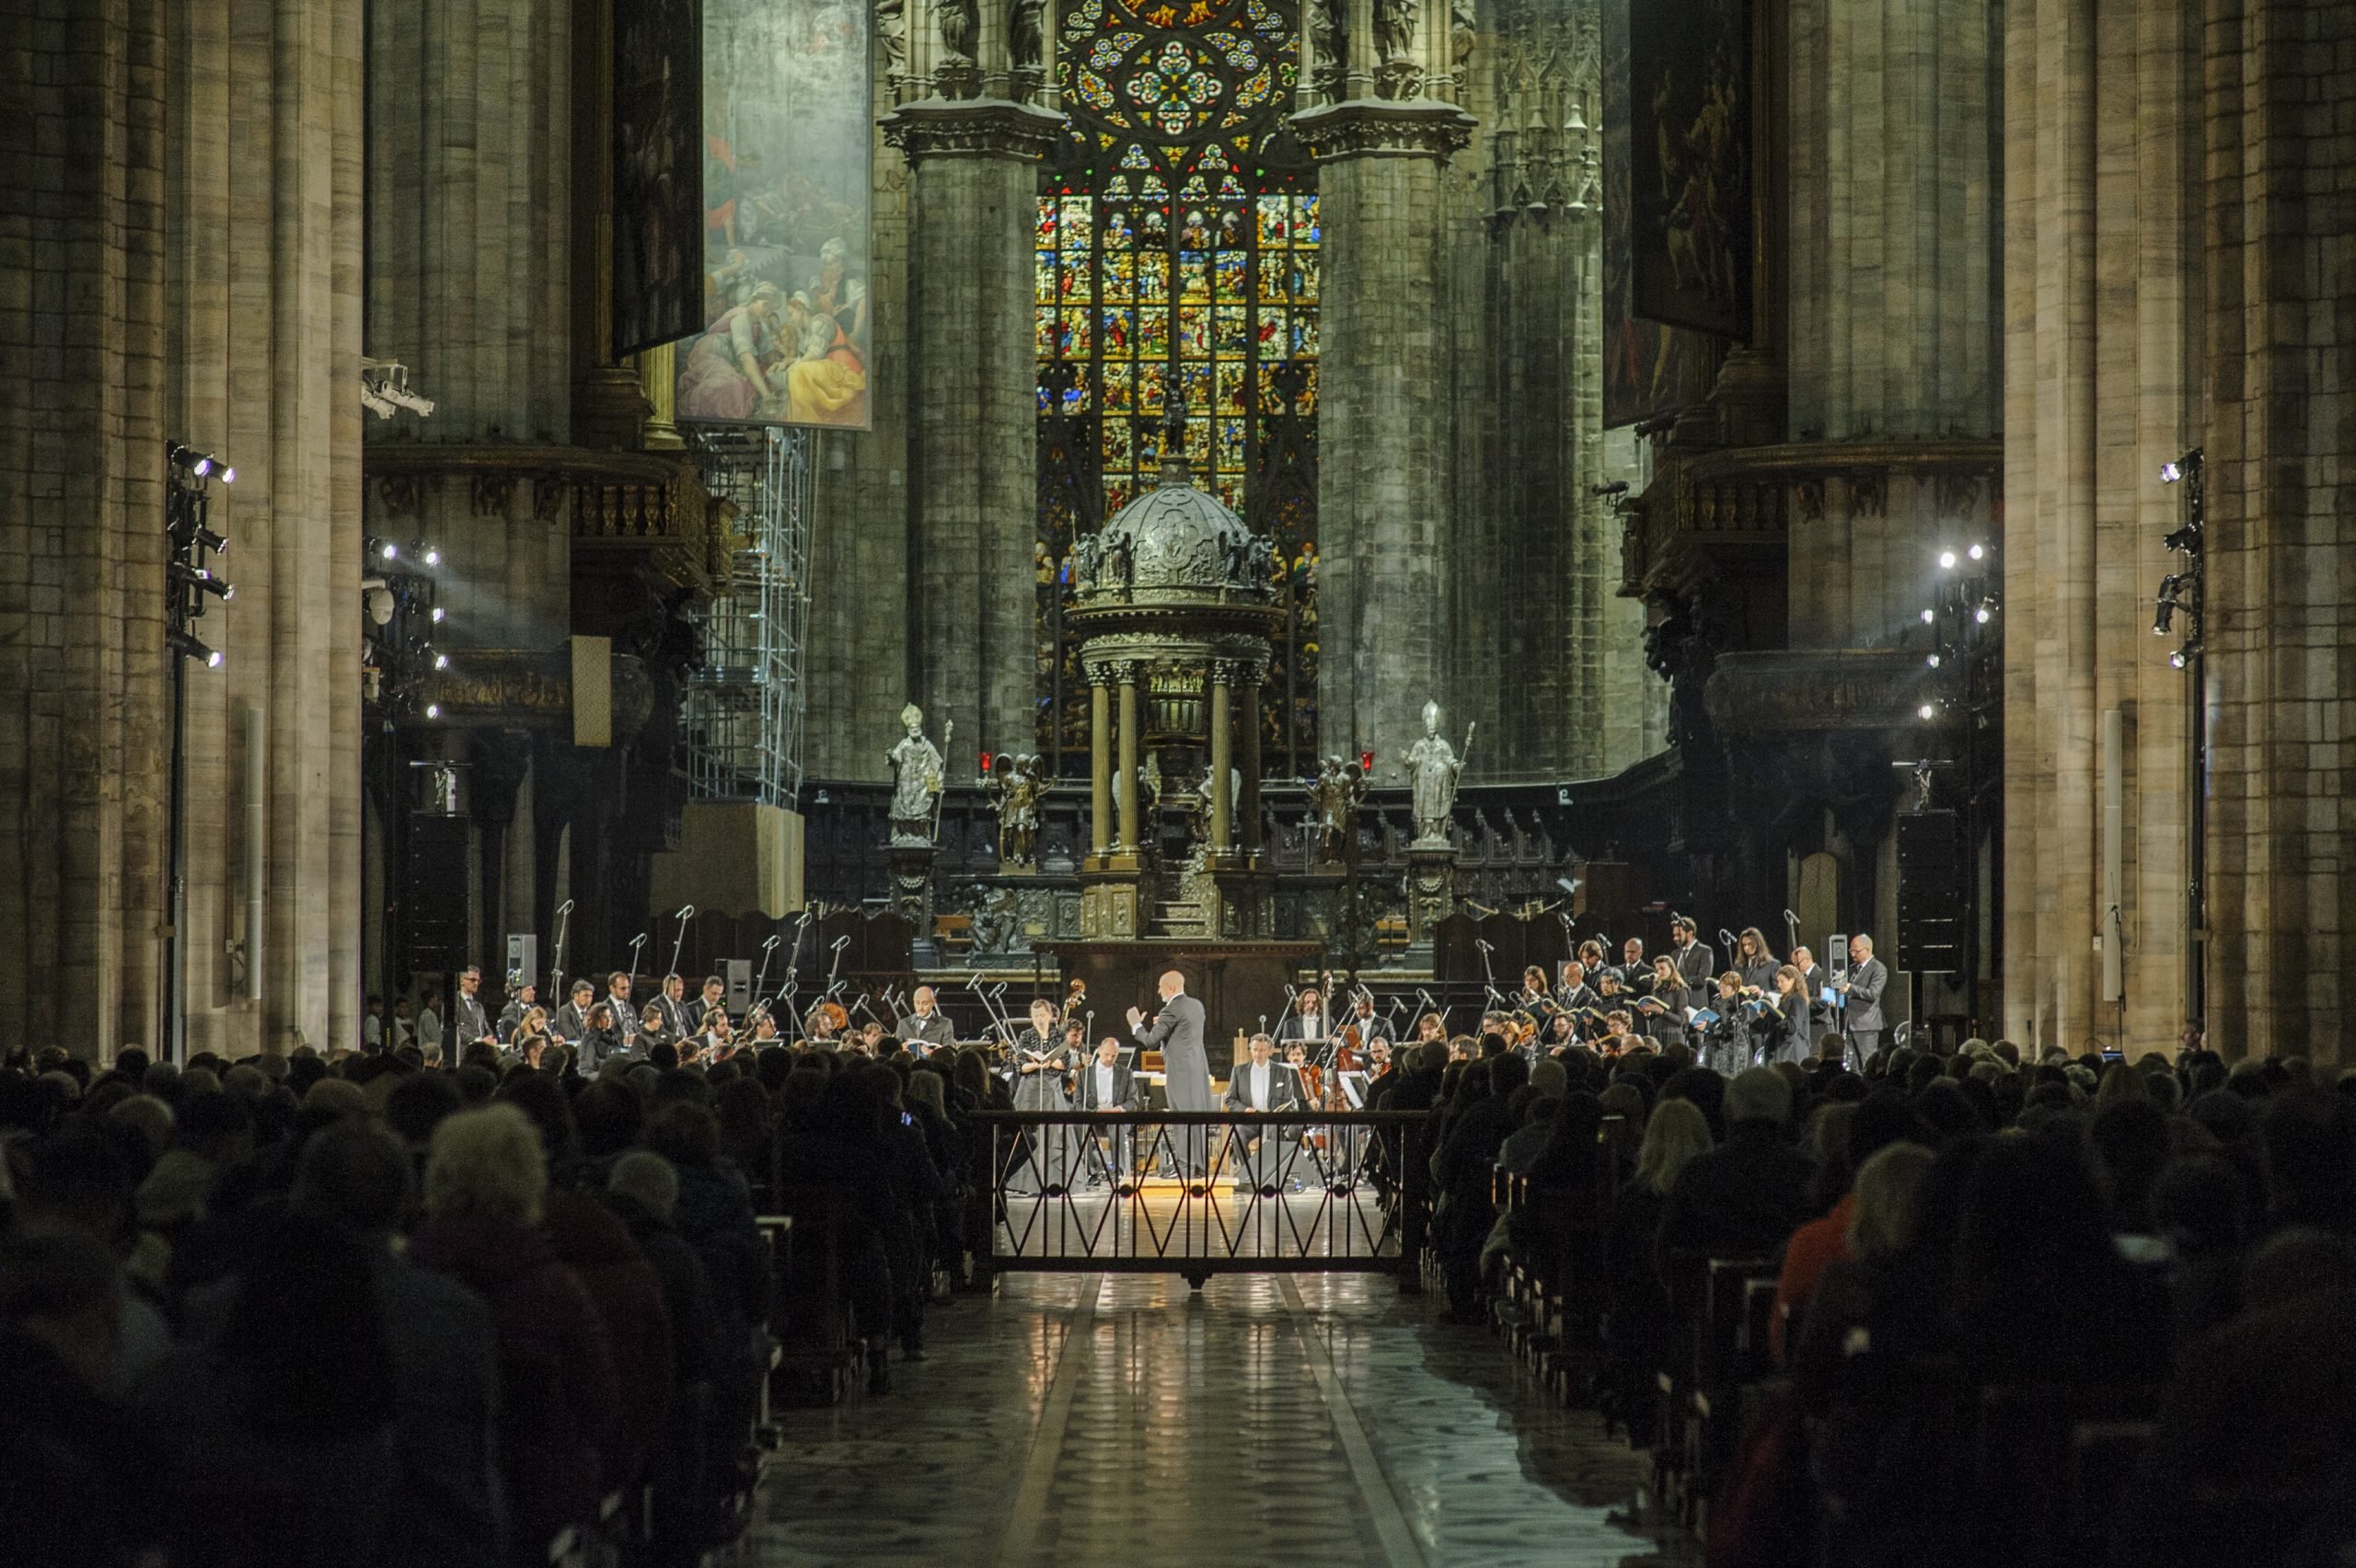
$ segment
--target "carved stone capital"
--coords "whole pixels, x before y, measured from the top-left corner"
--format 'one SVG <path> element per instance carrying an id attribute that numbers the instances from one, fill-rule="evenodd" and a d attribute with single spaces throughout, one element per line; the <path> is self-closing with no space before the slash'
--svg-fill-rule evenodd
<path id="1" fill-rule="evenodd" d="M 1054 149 L 1067 124 L 1066 116 L 1034 105 L 1002 99 L 958 99 L 929 98 L 899 107 L 881 121 L 887 141 L 900 148 L 911 162 L 926 157 L 991 156 L 1039 160 Z"/>
<path id="2" fill-rule="evenodd" d="M 1294 130 L 1320 161 L 1356 156 L 1426 156 L 1446 161 L 1467 144 L 1477 122 L 1472 116 L 1453 105 L 1428 98 L 1405 99 L 1353 99 L 1304 110 L 1290 118 Z"/>

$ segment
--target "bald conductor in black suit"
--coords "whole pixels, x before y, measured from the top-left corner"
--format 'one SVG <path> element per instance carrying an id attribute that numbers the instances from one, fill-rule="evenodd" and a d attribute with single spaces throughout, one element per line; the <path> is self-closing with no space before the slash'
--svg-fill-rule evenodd
<path id="1" fill-rule="evenodd" d="M 1161 1007 L 1149 1028 L 1141 1009 L 1131 1007 L 1126 1015 L 1133 1035 L 1144 1048 L 1161 1051 L 1166 1077 L 1165 1092 L 1169 1110 L 1185 1112 L 1207 1112 L 1213 1109 L 1204 1034 L 1206 1015 L 1201 1001 L 1185 994 L 1184 975 L 1174 970 L 1161 974 L 1157 986 Z M 1196 1127 L 1183 1130 L 1187 1176 L 1199 1177 L 1207 1170 L 1207 1129 Z"/>

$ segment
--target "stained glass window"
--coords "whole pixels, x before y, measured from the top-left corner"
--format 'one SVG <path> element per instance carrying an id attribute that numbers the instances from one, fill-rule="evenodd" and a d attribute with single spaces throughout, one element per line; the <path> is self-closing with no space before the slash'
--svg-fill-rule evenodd
<path id="1" fill-rule="evenodd" d="M 1285 619 L 1261 717 L 1269 774 L 1313 771 L 1316 742 L 1315 430 L 1320 230 L 1313 169 L 1285 125 L 1299 69 L 1297 0 L 1080 0 L 1063 12 L 1057 66 L 1071 133 L 1045 170 L 1034 246 L 1041 474 L 1038 527 L 1039 749 L 1063 775 L 1086 772 L 1088 699 L 1063 623 L 1071 545 L 1157 480 L 1167 399 L 1184 409 L 1185 447 L 1197 478 L 1274 543 Z"/>

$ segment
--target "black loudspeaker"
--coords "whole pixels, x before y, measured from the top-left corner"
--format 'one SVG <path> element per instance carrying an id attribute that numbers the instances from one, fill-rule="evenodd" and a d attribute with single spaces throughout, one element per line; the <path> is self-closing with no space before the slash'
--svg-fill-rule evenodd
<path id="1" fill-rule="evenodd" d="M 1919 974 L 1952 974 L 1961 968 L 1963 923 L 1967 917 L 1969 891 L 1956 813 L 1946 810 L 1927 810 L 1897 816 L 1898 906 L 1897 968 Z"/>
<path id="2" fill-rule="evenodd" d="M 409 963 L 412 970 L 454 973 L 468 963 L 468 819 L 464 816 L 419 815 L 410 818 L 407 846 L 399 878 L 401 911 Z"/>

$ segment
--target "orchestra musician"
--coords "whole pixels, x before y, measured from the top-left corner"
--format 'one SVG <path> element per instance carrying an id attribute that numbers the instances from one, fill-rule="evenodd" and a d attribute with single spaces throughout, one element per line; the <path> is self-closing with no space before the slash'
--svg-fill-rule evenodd
<path id="1" fill-rule="evenodd" d="M 1322 1041 L 1327 1037 L 1329 1030 L 1319 990 L 1313 986 L 1301 989 L 1295 1011 L 1285 1018 L 1279 1025 L 1276 1037 L 1278 1043 L 1295 1041 Z"/>
<path id="2" fill-rule="evenodd" d="M 1652 971 L 1645 956 L 1645 945 L 1640 939 L 1630 937 L 1623 944 L 1623 962 L 1617 972 L 1619 983 L 1623 990 L 1632 995 L 1641 994 L 1648 988 Z"/>
<path id="3" fill-rule="evenodd" d="M 1773 992 L 1775 973 L 1783 965 L 1770 949 L 1763 934 L 1758 928 L 1749 927 L 1738 935 L 1734 965 L 1745 990 L 1763 995 Z"/>
<path id="4" fill-rule="evenodd" d="M 570 989 L 570 999 L 559 1009 L 551 1024 L 551 1032 L 559 1039 L 568 1043 L 578 1042 L 585 1029 L 587 1013 L 595 997 L 595 985 L 585 977 L 574 980 Z"/>
<path id="5" fill-rule="evenodd" d="M 721 975 L 710 975 L 703 981 L 700 991 L 701 1000 L 697 1011 L 699 1017 L 707 1018 L 716 1010 L 727 1017 L 725 999 L 726 986 Z"/>
<path id="6" fill-rule="evenodd" d="M 497 1032 L 502 1038 L 512 1037 L 514 1031 L 526 1014 L 537 1007 L 537 986 L 532 980 L 525 979 L 518 984 L 503 1007 L 497 1024 Z M 547 1020 L 543 1014 L 543 1027 Z"/>
<path id="7" fill-rule="evenodd" d="M 685 977 L 675 973 L 664 975 L 658 1000 L 663 1012 L 664 1025 L 673 1042 L 683 1041 L 695 1032 L 695 1018 L 685 997 Z"/>
<path id="8" fill-rule="evenodd" d="M 1673 915 L 1671 918 L 1671 951 L 1680 984 L 1690 991 L 1703 991 L 1710 985 L 1717 972 L 1715 953 L 1709 946 L 1697 942 L 1695 923 L 1690 916 Z"/>
<path id="9" fill-rule="evenodd" d="M 578 1059 L 583 1075 L 592 1074 L 604 1060 L 622 1048 L 620 1032 L 611 1000 L 601 999 L 591 1004 L 585 1018 L 582 1036 L 578 1043 Z"/>
<path id="10" fill-rule="evenodd" d="M 1014 1042 L 1015 1083 L 1014 1110 L 1044 1112 L 1065 1110 L 1068 1102 L 1063 1090 L 1065 1072 L 1077 1065 L 1067 1050 L 1056 1004 L 1042 997 L 1029 1005 L 1029 1025 Z M 1023 1143 L 1038 1181 L 1045 1185 L 1060 1185 L 1068 1181 L 1069 1159 L 1059 1128 L 1026 1128 Z"/>
<path id="11" fill-rule="evenodd" d="M 1545 971 L 1542 966 L 1533 964 L 1526 967 L 1523 974 L 1521 991 L 1516 1000 L 1517 1006 L 1537 1017 L 1551 1007 L 1553 993 L 1547 982 Z"/>
<path id="12" fill-rule="evenodd" d="M 1226 1095 L 1226 1108 L 1232 1112 L 1279 1112 L 1296 1110 L 1301 1106 L 1299 1078 L 1290 1066 L 1274 1060 L 1274 1042 L 1264 1032 L 1250 1037 L 1248 1060 L 1234 1068 Z M 1239 1128 L 1232 1134 L 1241 1156 L 1234 1188 L 1240 1193 L 1272 1184 L 1278 1171 L 1275 1141 L 1278 1130 L 1270 1128 L 1266 1134 Z"/>
<path id="13" fill-rule="evenodd" d="M 1079 1111 L 1095 1113 L 1138 1112 L 1144 1108 L 1143 1090 L 1133 1068 L 1121 1063 L 1122 1047 L 1118 1037 L 1108 1035 L 1099 1042 L 1094 1055 L 1075 1075 L 1072 1105 Z M 1120 1125 L 1098 1133 L 1090 1138 L 1091 1171 L 1087 1182 L 1091 1187 L 1103 1184 L 1110 1173 L 1126 1173 L 1131 1168 L 1129 1126 Z"/>
<path id="14" fill-rule="evenodd" d="M 1858 933 L 1850 941 L 1851 970 L 1834 989 L 1846 999 L 1846 1035 L 1855 1066 L 1861 1066 L 1875 1055 L 1885 1023 L 1880 1003 L 1888 980 L 1888 967 L 1875 957 L 1872 937 Z"/>
<path id="15" fill-rule="evenodd" d="M 612 1018 L 618 1025 L 623 1020 L 634 1020 L 640 1016 L 641 1009 L 631 1003 L 632 976 L 625 972 L 614 971 L 607 975 L 606 1001 L 608 1005 Z"/>
<path id="16" fill-rule="evenodd" d="M 497 1042 L 498 1038 L 478 996 L 481 980 L 479 966 L 470 964 L 461 971 L 451 1012 L 450 1026 L 461 1048 L 479 1041 Z"/>
<path id="17" fill-rule="evenodd" d="M 679 1038 L 669 1029 L 667 1010 L 657 1002 L 650 1002 L 639 1012 L 639 1027 L 629 1049 L 630 1055 L 641 1060 L 651 1060 L 656 1046 L 667 1043 L 676 1044 Z"/>
<path id="18" fill-rule="evenodd" d="M 911 1011 L 896 1020 L 895 1032 L 918 1055 L 926 1055 L 932 1049 L 952 1046 L 956 1043 L 954 1028 L 945 1014 L 939 1009 L 935 992 L 931 986 L 918 986 L 911 996 Z M 1034 1014 L 1043 1005 L 1053 1014 L 1055 1008 L 1043 1000 L 1033 1005 Z"/>
<path id="19" fill-rule="evenodd" d="M 1652 980 L 1646 996 L 1635 1009 L 1645 1018 L 1645 1035 L 1661 1046 L 1684 1041 L 1687 1026 L 1686 1013 L 1690 993 L 1675 959 L 1666 953 L 1654 957 Z"/>

